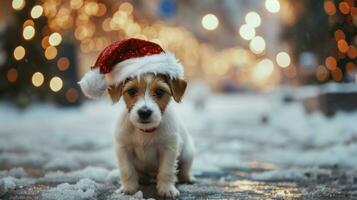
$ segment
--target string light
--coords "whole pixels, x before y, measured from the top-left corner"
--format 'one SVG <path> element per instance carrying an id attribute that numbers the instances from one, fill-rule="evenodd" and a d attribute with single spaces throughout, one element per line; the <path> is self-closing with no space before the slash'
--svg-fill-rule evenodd
<path id="1" fill-rule="evenodd" d="M 280 2 L 277 0 L 266 0 L 265 3 L 265 7 L 268 11 L 272 13 L 276 13 L 280 11 Z"/>
<path id="2" fill-rule="evenodd" d="M 33 26 L 26 26 L 23 30 L 23 36 L 25 40 L 29 40 L 33 38 L 35 34 L 35 30 Z"/>
<path id="3" fill-rule="evenodd" d="M 289 66 L 291 61 L 289 54 L 285 52 L 279 52 L 276 57 L 276 61 L 279 66 L 283 68 L 285 68 Z"/>
<path id="4" fill-rule="evenodd" d="M 62 79 L 56 76 L 54 77 L 50 80 L 50 89 L 55 92 L 57 92 L 61 90 L 63 86 L 63 82 Z"/>
<path id="5" fill-rule="evenodd" d="M 204 28 L 208 30 L 214 30 L 218 27 L 219 23 L 219 21 L 217 17 L 213 14 L 205 14 L 207 15 L 203 16 L 201 23 Z"/>
<path id="6" fill-rule="evenodd" d="M 249 47 L 252 52 L 256 54 L 260 54 L 263 53 L 266 47 L 266 44 L 264 38 L 261 37 L 261 36 L 257 36 L 253 38 L 250 43 Z"/>
<path id="7" fill-rule="evenodd" d="M 39 87 L 43 84 L 44 80 L 44 77 L 42 73 L 40 72 L 35 72 L 32 77 L 32 83 L 35 87 Z"/>
<path id="8" fill-rule="evenodd" d="M 23 59 L 26 53 L 25 48 L 22 46 L 17 46 L 14 50 L 13 55 L 16 60 L 20 60 Z"/>

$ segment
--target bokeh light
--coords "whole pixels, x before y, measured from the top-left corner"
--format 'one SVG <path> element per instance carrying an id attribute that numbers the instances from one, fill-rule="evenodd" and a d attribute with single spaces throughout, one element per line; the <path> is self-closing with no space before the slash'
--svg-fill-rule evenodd
<path id="1" fill-rule="evenodd" d="M 66 93 L 66 98 L 68 102 L 73 103 L 77 101 L 79 97 L 78 91 L 76 89 L 72 88 L 70 88 Z"/>
<path id="2" fill-rule="evenodd" d="M 34 27 L 35 25 L 33 20 L 31 19 L 26 20 L 23 24 L 23 28 L 27 27 L 25 26 L 30 26 Z"/>
<path id="3" fill-rule="evenodd" d="M 343 74 L 341 69 L 339 68 L 334 69 L 336 70 L 331 71 L 332 77 L 334 81 L 338 81 L 337 82 L 342 80 L 343 78 Z"/>
<path id="4" fill-rule="evenodd" d="M 345 53 L 347 53 L 348 49 L 349 51 L 349 46 L 347 42 L 344 40 L 339 40 L 337 43 L 338 48 L 340 52 Z"/>
<path id="5" fill-rule="evenodd" d="M 357 50 L 355 46 L 351 45 L 350 44 L 347 54 L 350 59 L 354 59 L 357 58 Z"/>
<path id="6" fill-rule="evenodd" d="M 285 52 L 279 52 L 276 57 L 276 61 L 279 66 L 283 68 L 285 68 L 289 66 L 291 61 L 289 54 Z"/>
<path id="7" fill-rule="evenodd" d="M 219 23 L 219 21 L 217 17 L 213 14 L 205 14 L 207 15 L 203 16 L 201 23 L 204 28 L 208 30 L 214 30 L 218 27 Z"/>
<path id="8" fill-rule="evenodd" d="M 68 58 L 66 57 L 62 57 L 60 58 L 59 58 L 57 62 L 57 66 L 60 71 L 64 71 L 68 69 L 70 65 L 70 62 Z"/>
<path id="9" fill-rule="evenodd" d="M 326 58 L 325 63 L 326 67 L 331 71 L 335 70 L 337 66 L 337 62 L 335 58 L 332 56 L 330 56 Z"/>
<path id="10" fill-rule="evenodd" d="M 47 47 L 45 51 L 45 55 L 46 59 L 50 60 L 54 59 L 57 55 L 57 49 L 55 47 L 51 46 L 50 46 L 48 47 Z"/>
<path id="11" fill-rule="evenodd" d="M 24 8 L 25 4 L 25 0 L 13 0 L 12 3 L 12 8 L 16 10 L 20 10 Z"/>
<path id="12" fill-rule="evenodd" d="M 272 13 L 276 13 L 280 11 L 280 2 L 277 0 L 266 0 L 265 3 L 265 7 L 268 11 Z"/>
<path id="13" fill-rule="evenodd" d="M 35 34 L 35 30 L 33 26 L 26 26 L 23 30 L 23 36 L 25 40 L 29 40 L 33 38 Z"/>
<path id="14" fill-rule="evenodd" d="M 245 17 L 245 22 L 250 26 L 255 28 L 260 26 L 261 22 L 261 18 L 259 14 L 255 12 L 249 12 Z"/>
<path id="15" fill-rule="evenodd" d="M 255 36 L 257 37 L 254 37 L 251 41 L 249 45 L 250 50 L 254 53 L 257 54 L 259 54 L 263 53 L 266 47 L 265 39 L 260 36 Z"/>
<path id="16" fill-rule="evenodd" d="M 43 84 L 44 80 L 44 77 L 42 73 L 40 72 L 35 72 L 32 77 L 32 83 L 35 87 L 39 87 Z"/>
<path id="17" fill-rule="evenodd" d="M 70 3 L 71 10 L 72 9 L 78 9 L 82 7 L 83 5 L 83 0 L 71 0 Z"/>
<path id="18" fill-rule="evenodd" d="M 62 37 L 59 33 L 55 32 L 50 35 L 48 41 L 49 39 L 49 44 L 52 46 L 57 46 L 61 43 L 62 39 Z"/>
<path id="19" fill-rule="evenodd" d="M 121 4 L 119 8 L 121 10 L 129 14 L 130 14 L 132 13 L 134 9 L 132 4 L 128 2 L 125 2 Z"/>
<path id="20" fill-rule="evenodd" d="M 40 17 L 43 13 L 43 9 L 41 5 L 38 5 L 34 6 L 31 10 L 31 17 L 34 19 L 36 19 Z"/>
<path id="21" fill-rule="evenodd" d="M 23 59 L 26 53 L 25 48 L 22 46 L 17 46 L 14 50 L 13 54 L 15 59 L 18 60 L 19 60 Z"/>
<path id="22" fill-rule="evenodd" d="M 54 77 L 50 80 L 50 89 L 55 92 L 57 92 L 62 89 L 63 85 L 63 83 L 62 79 L 56 76 Z"/>
<path id="23" fill-rule="evenodd" d="M 10 82 L 14 82 L 16 81 L 18 77 L 18 73 L 16 69 L 14 68 L 10 68 L 7 73 L 7 80 Z"/>
<path id="24" fill-rule="evenodd" d="M 349 14 L 350 10 L 350 7 L 348 3 L 344 1 L 343 1 L 339 3 L 339 10 L 340 10 L 342 14 Z"/>
<path id="25" fill-rule="evenodd" d="M 271 76 L 274 70 L 274 66 L 273 62 L 269 59 L 263 59 L 255 66 L 254 73 L 253 75 L 254 79 L 258 80 L 262 80 L 267 78 Z"/>
<path id="26" fill-rule="evenodd" d="M 322 82 L 328 80 L 329 76 L 329 72 L 323 65 L 319 65 L 317 68 L 316 72 L 316 76 L 317 80 L 321 81 Z"/>
<path id="27" fill-rule="evenodd" d="M 341 40 L 345 40 L 345 34 L 341 29 L 337 29 L 334 34 L 335 40 L 337 41 Z"/>
<path id="28" fill-rule="evenodd" d="M 250 40 L 254 38 L 256 33 L 255 34 L 255 29 L 251 26 L 247 24 L 244 24 L 240 27 L 239 32 L 240 36 L 245 40 Z"/>
<path id="29" fill-rule="evenodd" d="M 349 75 L 353 75 L 356 74 L 357 70 L 356 64 L 352 62 L 348 62 L 345 67 L 346 67 L 346 70 Z"/>
<path id="30" fill-rule="evenodd" d="M 327 14 L 331 16 L 336 14 L 336 8 L 334 2 L 330 0 L 328 0 L 324 2 L 324 9 Z"/>

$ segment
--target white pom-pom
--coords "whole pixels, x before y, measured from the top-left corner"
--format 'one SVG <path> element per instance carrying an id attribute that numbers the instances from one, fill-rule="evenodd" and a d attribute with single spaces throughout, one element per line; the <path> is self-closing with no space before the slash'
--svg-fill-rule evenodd
<path id="1" fill-rule="evenodd" d="M 94 99 L 101 97 L 104 93 L 107 88 L 107 84 L 105 78 L 103 74 L 101 74 L 98 68 L 97 68 L 87 72 L 81 80 L 81 81 L 78 82 L 81 88 L 83 93 L 88 97 Z"/>

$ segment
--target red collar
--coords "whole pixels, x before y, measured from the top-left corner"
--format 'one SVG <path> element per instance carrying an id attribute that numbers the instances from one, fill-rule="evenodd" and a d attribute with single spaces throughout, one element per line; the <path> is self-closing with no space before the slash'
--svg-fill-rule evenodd
<path id="1" fill-rule="evenodd" d="M 154 128 L 148 129 L 139 129 L 142 131 L 147 133 L 151 133 L 155 131 L 156 131 L 157 128 L 155 126 Z"/>

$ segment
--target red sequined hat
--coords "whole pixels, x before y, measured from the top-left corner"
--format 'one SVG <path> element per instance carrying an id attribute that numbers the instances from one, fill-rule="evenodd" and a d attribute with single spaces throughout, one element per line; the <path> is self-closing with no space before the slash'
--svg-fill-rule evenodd
<path id="1" fill-rule="evenodd" d="M 165 74 L 175 79 L 183 79 L 184 75 L 184 71 L 182 66 L 171 52 L 165 52 L 158 44 L 140 39 L 131 38 L 124 40 L 115 42 L 106 47 L 100 54 L 94 66 L 84 76 L 79 83 L 84 94 L 88 97 L 93 98 L 97 98 L 101 96 L 109 86 L 118 84 L 126 79 L 126 78 L 139 76 L 146 73 Z"/>

